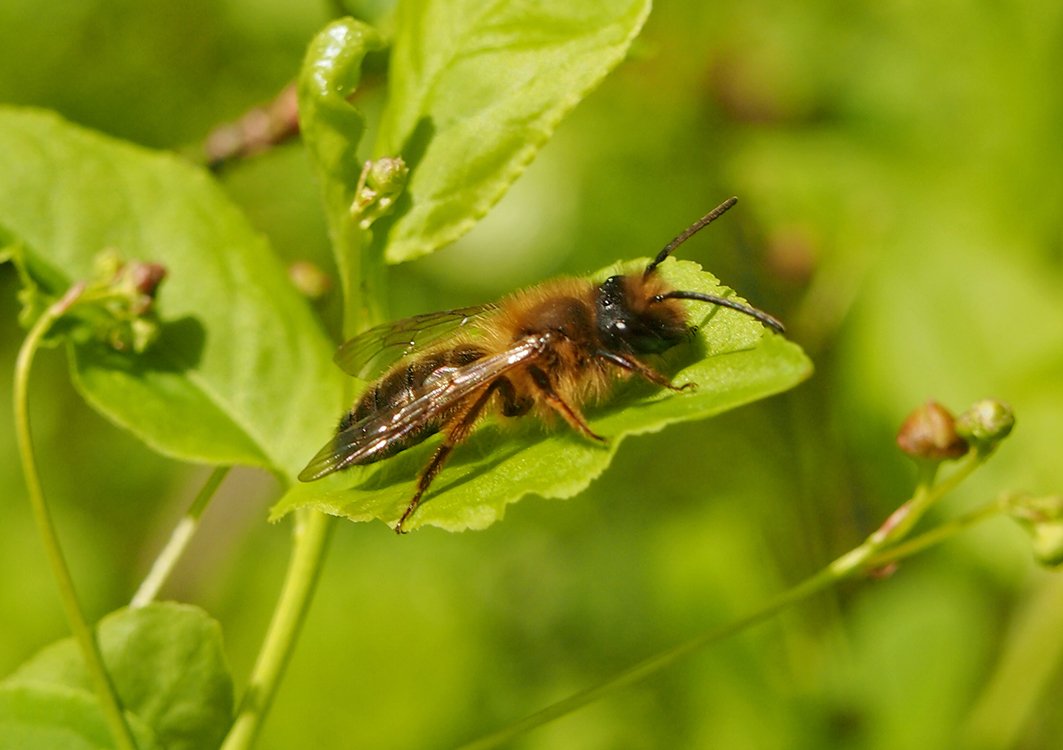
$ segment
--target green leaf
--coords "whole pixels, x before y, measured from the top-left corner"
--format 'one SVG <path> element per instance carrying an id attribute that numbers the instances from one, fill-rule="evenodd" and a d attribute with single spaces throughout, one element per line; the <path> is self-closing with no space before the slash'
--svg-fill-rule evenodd
<path id="1" fill-rule="evenodd" d="M 452 531 L 485 528 L 502 517 L 506 506 L 531 493 L 548 498 L 568 498 L 578 493 L 606 469 L 624 437 L 657 431 L 674 422 L 701 419 L 788 389 L 810 375 L 812 365 L 800 348 L 739 312 L 694 302 L 687 303 L 691 320 L 700 323 L 692 344 L 675 348 L 658 368 L 673 373 L 675 384 L 696 383 L 698 389 L 678 394 L 631 381 L 623 383 L 610 399 L 585 411 L 594 430 L 610 439 L 605 446 L 593 443 L 561 424 L 550 434 L 530 420 L 489 420 L 458 449 L 433 484 L 420 507 L 406 523 L 407 530 L 430 524 Z M 309 507 L 356 521 L 379 519 L 393 524 L 401 515 L 414 492 L 414 481 L 439 442 L 438 436 L 385 461 L 332 474 L 316 482 L 293 486 L 271 511 L 273 521 L 297 508 Z M 675 288 L 728 296 L 732 292 L 690 260 L 662 264 L 660 274 Z M 644 260 L 605 270 L 595 278 L 646 267 Z"/>
<path id="2" fill-rule="evenodd" d="M 160 745 L 171 750 L 200 750 L 218 746 L 231 723 L 233 710 L 233 686 L 223 653 L 220 626 L 200 609 L 178 603 L 158 603 L 141 608 L 120 610 L 105 617 L 98 625 L 98 638 L 103 658 L 125 709 L 151 728 Z M 91 696 L 91 683 L 76 645 L 72 639 L 65 639 L 43 649 L 5 681 L 4 686 L 44 685 L 82 691 Z"/>
<path id="3" fill-rule="evenodd" d="M 402 156 L 411 170 L 406 199 L 388 237 L 388 262 L 401 262 L 432 252 L 461 236 L 477 222 L 525 169 L 565 115 L 622 59 L 649 12 L 650 0 L 600 0 L 592 3 L 549 0 L 533 3 L 515 3 L 498 0 L 410 0 L 400 3 L 390 67 L 389 96 L 375 150 L 378 156 Z"/>
<path id="4" fill-rule="evenodd" d="M 132 356 L 89 341 L 74 348 L 73 373 L 76 386 L 93 407 L 161 452 L 182 459 L 221 464 L 253 464 L 293 477 L 305 460 L 306 446 L 319 441 L 320 425 L 342 401 L 343 382 L 329 362 L 331 346 L 269 247 L 205 172 L 171 155 L 149 151 L 72 126 L 50 113 L 0 107 L 0 228 L 22 245 L 28 265 L 45 292 L 58 297 L 73 281 L 90 277 L 94 256 L 111 247 L 127 258 L 162 263 L 169 272 L 158 293 L 156 310 L 162 323 L 160 339 L 144 355 Z"/>
<path id="5" fill-rule="evenodd" d="M 51 685 L 33 684 L 0 684 L 0 748 L 15 750 L 94 750 L 113 747 L 112 738 L 97 699 L 90 691 Z M 127 712 L 126 719 L 140 750 L 162 750 L 165 746 L 160 744 L 145 725 Z"/>

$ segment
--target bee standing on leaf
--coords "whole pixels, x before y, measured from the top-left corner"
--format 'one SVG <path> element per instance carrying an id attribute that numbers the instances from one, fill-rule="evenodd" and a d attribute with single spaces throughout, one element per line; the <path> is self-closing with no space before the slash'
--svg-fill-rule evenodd
<path id="1" fill-rule="evenodd" d="M 586 280 L 558 279 L 516 292 L 497 303 L 423 315 L 371 329 L 343 344 L 334 358 L 342 369 L 359 377 L 377 361 L 398 350 L 400 359 L 365 391 L 353 409 L 341 418 L 336 436 L 318 452 L 298 477 L 305 483 L 349 467 L 377 462 L 415 446 L 439 431 L 445 437 L 421 473 L 413 497 L 394 527 L 399 534 L 454 448 L 467 438 L 489 406 L 507 417 L 557 415 L 588 440 L 605 441 L 588 425 L 580 406 L 603 397 L 618 378 L 636 376 L 678 392 L 695 384 L 679 387 L 642 361 L 641 356 L 665 352 L 689 338 L 692 328 L 678 300 L 695 300 L 740 311 L 779 333 L 784 327 L 774 317 L 738 301 L 693 291 L 672 290 L 657 274 L 657 267 L 681 244 L 738 202 L 732 197 L 697 221 L 669 243 L 641 273 L 611 276 L 599 285 Z"/>

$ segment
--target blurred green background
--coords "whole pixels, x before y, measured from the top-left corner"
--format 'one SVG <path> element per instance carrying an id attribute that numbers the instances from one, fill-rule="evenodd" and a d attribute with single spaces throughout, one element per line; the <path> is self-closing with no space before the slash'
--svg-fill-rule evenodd
<path id="1" fill-rule="evenodd" d="M 1063 88 L 1063 5 L 1050 0 L 853 4 L 660 0 L 630 58 L 578 108 L 503 202 L 466 239 L 426 260 L 394 269 L 391 306 L 396 315 L 478 302 L 561 273 L 585 273 L 616 259 L 651 254 L 696 217 L 732 193 L 743 199 L 738 209 L 684 249 L 757 305 L 779 315 L 817 363 L 815 378 L 791 393 L 719 418 L 624 443 L 614 467 L 585 494 L 566 503 L 527 499 L 487 532 L 451 535 L 430 528 L 399 540 L 380 524 L 340 526 L 305 630 L 260 747 L 450 747 L 488 732 L 712 625 L 740 616 L 857 543 L 908 495 L 915 471 L 893 446 L 894 431 L 909 410 L 930 397 L 959 410 L 984 395 L 1007 400 L 1018 415 L 1017 429 L 990 464 L 933 515 L 939 519 L 1007 489 L 1063 492 Z M 1063 742 L 1063 578 L 1036 568 L 1022 533 L 998 519 L 907 563 L 889 579 L 848 584 L 522 739 L 521 748 L 1058 748 Z M 52 108 L 76 122 L 153 147 L 191 152 L 213 128 L 270 99 L 293 77 L 311 35 L 343 7 L 388 28 L 388 2 L 304 3 L 257 0 L 5 2 L 0 5 L 0 100 Z M 94 618 L 125 603 L 207 472 L 159 458 L 88 410 L 71 390 L 61 354 L 41 356 L 33 389 L 36 438 L 48 492 L 86 608 Z M 289 529 L 264 523 L 278 488 L 264 475 L 237 470 L 227 480 L 165 596 L 199 604 L 221 620 L 237 682 L 245 680 L 266 625 L 286 561 Z M 0 674 L 66 632 L 24 495 L 11 429 L 3 429 L 0 468 Z M 306 158 L 297 142 L 224 169 L 219 179 L 286 259 L 329 263 L 324 225 Z M 7 394 L 18 341 L 15 274 L 0 267 L 0 386 Z M 361 100 L 370 117 L 380 108 L 379 87 Z"/>

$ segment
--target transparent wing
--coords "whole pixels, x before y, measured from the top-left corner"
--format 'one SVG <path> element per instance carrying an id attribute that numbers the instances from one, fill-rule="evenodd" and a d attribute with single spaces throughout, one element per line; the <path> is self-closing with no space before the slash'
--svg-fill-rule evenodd
<path id="1" fill-rule="evenodd" d="M 347 373 L 363 379 L 372 379 L 397 360 L 436 342 L 461 329 L 472 326 L 476 320 L 498 308 L 497 304 L 486 304 L 418 315 L 372 328 L 350 339 L 340 346 L 334 356 L 334 362 Z"/>
<path id="2" fill-rule="evenodd" d="M 301 481 L 308 482 L 353 465 L 372 462 L 374 458 L 425 425 L 427 421 L 448 409 L 516 367 L 536 360 L 548 345 L 550 333 L 521 339 L 504 352 L 488 356 L 453 370 L 431 381 L 419 389 L 408 403 L 371 415 L 341 431 L 317 453 L 299 475 Z"/>

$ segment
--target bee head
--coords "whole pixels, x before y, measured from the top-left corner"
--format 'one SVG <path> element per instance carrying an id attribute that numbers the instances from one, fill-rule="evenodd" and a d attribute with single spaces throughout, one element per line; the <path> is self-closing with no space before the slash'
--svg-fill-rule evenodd
<path id="1" fill-rule="evenodd" d="M 600 341 L 608 351 L 642 354 L 660 353 L 682 342 L 689 335 L 689 327 L 683 312 L 676 303 L 669 303 L 660 295 L 647 290 L 647 286 L 639 276 L 612 276 L 598 287 L 596 295 L 596 323 Z"/>
<path id="2" fill-rule="evenodd" d="M 738 301 L 701 292 L 663 289 L 663 284 L 657 280 L 657 269 L 677 248 L 702 229 L 720 217 L 737 203 L 737 198 L 733 196 L 702 217 L 667 244 L 647 266 L 640 277 L 611 277 L 598 290 L 599 323 L 604 344 L 626 335 L 631 350 L 640 353 L 655 353 L 663 351 L 679 343 L 689 330 L 683 312 L 672 300 L 683 299 L 699 301 L 735 310 L 751 317 L 778 333 L 785 332 L 782 323 L 769 314 Z M 637 294 L 629 291 L 637 287 Z M 606 326 L 611 326 L 607 337 Z M 603 307 L 611 308 L 606 312 Z"/>

